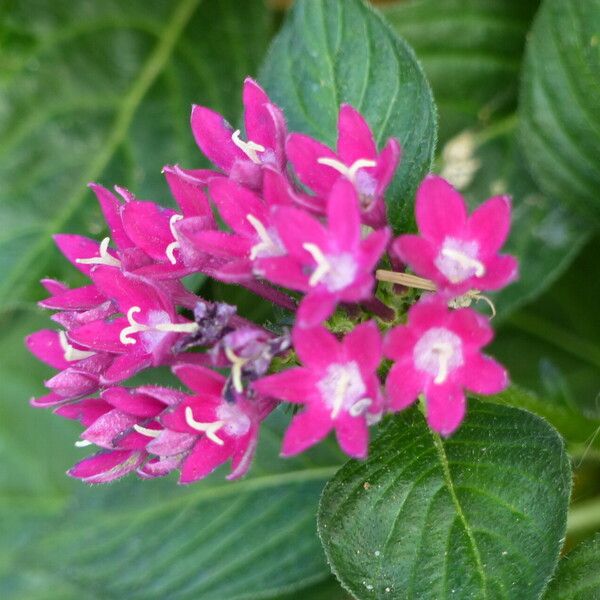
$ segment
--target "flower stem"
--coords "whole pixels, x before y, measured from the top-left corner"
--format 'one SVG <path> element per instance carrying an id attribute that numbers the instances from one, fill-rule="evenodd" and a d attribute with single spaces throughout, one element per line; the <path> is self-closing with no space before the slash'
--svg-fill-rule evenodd
<path id="1" fill-rule="evenodd" d="M 286 294 L 264 283 L 256 281 L 250 281 L 239 284 L 247 289 L 270 302 L 288 310 L 293 311 L 297 311 L 297 304 L 295 300 Z"/>
<path id="2" fill-rule="evenodd" d="M 362 303 L 365 308 L 371 312 L 376 316 L 383 321 L 389 322 L 393 322 L 396 318 L 396 314 L 394 310 L 377 298 L 374 297 Z"/>

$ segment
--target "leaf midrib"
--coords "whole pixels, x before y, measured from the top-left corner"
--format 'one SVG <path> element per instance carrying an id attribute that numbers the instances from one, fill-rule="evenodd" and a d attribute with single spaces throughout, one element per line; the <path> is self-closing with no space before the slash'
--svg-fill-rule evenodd
<path id="1" fill-rule="evenodd" d="M 172 17 L 165 27 L 154 48 L 125 95 L 120 109 L 115 116 L 113 125 L 106 138 L 103 148 L 90 162 L 81 179 L 77 181 L 72 193 L 60 211 L 49 221 L 37 241 L 13 268 L 0 287 L 0 305 L 4 305 L 8 297 L 13 297 L 19 294 L 29 285 L 31 277 L 27 271 L 38 272 L 34 265 L 39 256 L 45 251 L 51 242 L 51 235 L 62 228 L 76 212 L 80 206 L 87 192 L 86 184 L 98 178 L 110 161 L 125 137 L 138 108 L 149 90 L 166 65 L 175 47 L 179 37 L 193 15 L 198 5 L 203 0 L 181 0 L 173 12 Z"/>

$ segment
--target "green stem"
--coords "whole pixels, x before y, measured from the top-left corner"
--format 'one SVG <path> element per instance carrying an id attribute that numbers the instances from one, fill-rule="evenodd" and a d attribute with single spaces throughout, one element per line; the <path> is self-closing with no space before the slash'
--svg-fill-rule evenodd
<path id="1" fill-rule="evenodd" d="M 600 496 L 593 499 L 579 503 L 572 506 L 569 512 L 567 522 L 567 531 L 568 535 L 576 535 L 600 529 Z"/>
<path id="2" fill-rule="evenodd" d="M 518 116 L 516 112 L 504 118 L 499 120 L 486 128 L 475 134 L 476 145 L 479 147 L 492 140 L 512 132 L 518 126 Z"/>

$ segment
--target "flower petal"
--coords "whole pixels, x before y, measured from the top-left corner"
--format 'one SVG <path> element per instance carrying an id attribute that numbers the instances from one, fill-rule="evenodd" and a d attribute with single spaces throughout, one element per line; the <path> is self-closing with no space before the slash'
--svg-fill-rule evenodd
<path id="1" fill-rule="evenodd" d="M 506 388 L 508 384 L 508 375 L 505 369 L 501 365 L 491 358 L 484 355 L 477 354 L 470 357 L 467 363 L 463 368 L 462 378 L 462 382 L 465 387 L 471 391 L 480 394 L 495 394 L 500 392 Z"/>
<path id="2" fill-rule="evenodd" d="M 405 359 L 395 363 L 388 374 L 386 382 L 386 391 L 390 401 L 390 410 L 394 412 L 402 410 L 406 408 L 415 402 L 422 391 L 425 383 L 425 376 L 420 372 L 413 368 L 411 361 Z"/>
<path id="3" fill-rule="evenodd" d="M 201 437 L 198 441 L 189 455 L 184 461 L 181 467 L 181 474 L 179 480 L 179 484 L 188 484 L 203 478 L 207 476 L 230 458 L 232 451 L 230 444 L 219 445 L 205 437 Z"/>
<path id="4" fill-rule="evenodd" d="M 337 152 L 343 163 L 349 166 L 359 159 L 375 159 L 377 156 L 377 150 L 371 129 L 363 116 L 354 108 L 348 104 L 342 104 L 340 108 L 338 119 L 338 131 Z"/>
<path id="5" fill-rule="evenodd" d="M 328 292 L 323 290 L 310 291 L 305 295 L 298 308 L 296 325 L 299 327 L 306 328 L 316 327 L 326 321 L 333 313 L 337 304 L 337 300 L 335 296 Z"/>
<path id="6" fill-rule="evenodd" d="M 121 216 L 122 203 L 107 188 L 95 183 L 87 184 L 96 196 L 106 222 L 109 228 L 111 238 L 119 249 L 123 250 L 134 245 L 124 229 Z"/>
<path id="7" fill-rule="evenodd" d="M 486 264 L 486 273 L 483 277 L 477 278 L 471 278 L 475 288 L 481 290 L 499 290 L 518 278 L 518 263 L 515 257 L 508 255 L 499 255 L 488 260 Z"/>
<path id="8" fill-rule="evenodd" d="M 56 369 L 65 369 L 72 364 L 64 358 L 64 350 L 60 342 L 59 333 L 53 330 L 41 330 L 26 337 L 26 345 L 29 351 L 38 359 Z"/>
<path id="9" fill-rule="evenodd" d="M 435 431 L 446 437 L 452 434 L 458 427 L 464 418 L 466 410 L 466 400 L 463 391 L 459 388 L 449 383 L 445 385 L 437 385 L 433 384 L 429 385 L 425 393 L 426 401 L 426 415 L 429 426 Z"/>
<path id="10" fill-rule="evenodd" d="M 213 227 L 215 226 L 210 204 L 200 185 L 192 183 L 182 170 L 177 166 L 164 166 L 163 171 L 172 195 L 180 208 L 184 217 L 205 217 L 209 219 Z"/>
<path id="11" fill-rule="evenodd" d="M 368 451 L 368 427 L 364 417 L 353 417 L 344 412 L 339 418 L 335 420 L 336 437 L 340 446 L 345 453 L 354 458 L 361 459 L 366 458 Z"/>
<path id="12" fill-rule="evenodd" d="M 348 359 L 356 361 L 360 367 L 363 377 L 370 376 L 378 367 L 382 358 L 382 342 L 381 335 L 375 321 L 370 321 L 356 326 L 351 332 L 346 335 L 342 343 Z"/>
<path id="13" fill-rule="evenodd" d="M 425 238 L 415 235 L 408 234 L 399 236 L 392 244 L 392 253 L 400 259 L 404 263 L 410 265 L 417 275 L 434 280 L 446 279 L 440 273 L 434 262 L 436 256 L 436 252 L 431 242 Z"/>
<path id="14" fill-rule="evenodd" d="M 226 379 L 219 373 L 211 369 L 198 365 L 179 364 L 172 368 L 173 373 L 192 391 L 209 395 L 220 396 Z"/>
<path id="15" fill-rule="evenodd" d="M 262 395 L 277 399 L 295 403 L 307 403 L 317 395 L 316 388 L 316 380 L 311 371 L 302 367 L 295 367 L 264 377 L 253 382 L 252 386 L 255 391 Z"/>
<path id="16" fill-rule="evenodd" d="M 439 176 L 428 175 L 421 184 L 417 192 L 415 209 L 417 224 L 422 235 L 432 241 L 441 243 L 446 236 L 455 236 L 462 232 L 467 220 L 466 204 L 461 195 L 446 181 Z"/>
<path id="17" fill-rule="evenodd" d="M 333 334 L 323 327 L 319 326 L 310 328 L 303 328 L 295 327 L 292 333 L 292 337 L 294 349 L 303 364 L 313 369 L 324 370 L 332 363 L 344 359 L 343 352 L 343 346 L 337 340 Z"/>
<path id="18" fill-rule="evenodd" d="M 87 483 L 104 483 L 116 480 L 137 469 L 143 461 L 144 456 L 143 453 L 126 450 L 117 450 L 113 451 L 104 451 L 82 460 L 66 473 L 70 476 L 80 479 Z"/>
<path id="19" fill-rule="evenodd" d="M 288 136 L 286 147 L 286 153 L 299 179 L 308 187 L 314 191 L 317 195 L 326 196 L 333 185 L 340 177 L 340 173 L 330 166 L 322 165 L 318 162 L 318 158 L 327 158 L 338 160 L 336 154 L 329 148 L 320 142 L 304 134 L 294 133 Z"/>
<path id="20" fill-rule="evenodd" d="M 340 248 L 353 250 L 361 238 L 361 217 L 358 196 L 356 191 L 351 182 L 341 177 L 332 188 L 327 201 L 327 208 L 328 228 L 338 244 Z"/>
<path id="21" fill-rule="evenodd" d="M 286 457 L 295 455 L 303 451 L 324 439 L 331 430 L 333 426 L 329 413 L 321 408 L 312 406 L 304 411 L 294 416 L 288 428 L 285 433 L 282 445 L 281 456 Z"/>
<path id="22" fill-rule="evenodd" d="M 506 240 L 509 232 L 511 219 L 511 202 L 509 196 L 498 196 L 489 199 L 476 208 L 468 220 L 468 225 L 467 229 L 469 238 L 477 240 L 480 251 L 480 256 L 484 259 L 491 256 L 499 250 Z"/>

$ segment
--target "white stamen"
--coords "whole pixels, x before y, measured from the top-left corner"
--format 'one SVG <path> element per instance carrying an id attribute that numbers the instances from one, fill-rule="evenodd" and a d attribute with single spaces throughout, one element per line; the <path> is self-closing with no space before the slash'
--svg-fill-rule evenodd
<path id="1" fill-rule="evenodd" d="M 265 152 L 265 147 L 250 140 L 246 142 L 240 139 L 240 129 L 234 131 L 231 137 L 233 143 L 245 153 L 251 161 L 257 164 L 262 163 L 257 153 L 258 152 Z"/>
<path id="2" fill-rule="evenodd" d="M 437 376 L 434 379 L 434 383 L 439 385 L 445 382 L 449 373 L 449 362 L 454 350 L 451 345 L 447 343 L 440 342 L 432 346 L 431 351 L 436 354 L 437 354 L 439 362 L 439 368 Z"/>
<path id="3" fill-rule="evenodd" d="M 216 435 L 216 432 L 223 427 L 225 421 L 218 421 L 211 423 L 203 423 L 195 420 L 193 414 L 192 408 L 188 405 L 185 409 L 185 415 L 186 423 L 192 428 L 200 432 L 205 433 L 207 438 L 219 445 L 224 445 L 224 441 Z"/>
<path id="4" fill-rule="evenodd" d="M 334 419 L 338 416 L 343 406 L 350 380 L 350 376 L 346 369 L 340 371 L 339 379 L 335 388 L 334 396 L 333 409 L 331 413 L 331 418 Z"/>
<path id="5" fill-rule="evenodd" d="M 486 271 L 484 264 L 480 261 L 469 256 L 461 251 L 450 248 L 444 248 L 440 251 L 442 255 L 451 259 L 457 262 L 466 269 L 475 268 L 475 277 L 482 277 Z"/>
<path id="6" fill-rule="evenodd" d="M 75 361 L 82 360 L 91 356 L 95 355 L 95 352 L 89 351 L 80 350 L 73 347 L 68 341 L 67 336 L 65 331 L 59 331 L 59 342 L 63 351 L 63 356 L 65 360 L 70 362 Z"/>
<path id="7" fill-rule="evenodd" d="M 330 262 L 317 245 L 310 243 L 306 243 L 302 245 L 304 249 L 311 254 L 317 264 L 317 268 L 314 270 L 309 279 L 309 285 L 312 287 L 316 286 L 331 270 L 332 267 Z"/>
<path id="8" fill-rule="evenodd" d="M 372 400 L 368 398 L 364 398 L 354 403 L 348 410 L 349 414 L 353 417 L 357 417 L 362 415 L 369 407 L 372 403 Z"/>
<path id="9" fill-rule="evenodd" d="M 102 265 L 120 267 L 122 262 L 108 253 L 108 246 L 110 242 L 110 237 L 105 237 L 101 242 L 99 248 L 99 257 L 83 258 L 77 258 L 75 262 L 81 264 Z"/>
<path id="10" fill-rule="evenodd" d="M 136 344 L 136 340 L 131 337 L 132 334 L 149 330 L 150 328 L 146 325 L 137 323 L 133 317 L 134 314 L 141 312 L 141 308 L 137 306 L 132 306 L 128 311 L 126 316 L 130 325 L 122 329 L 119 336 L 120 342 L 124 345 L 131 345 Z"/>
<path id="11" fill-rule="evenodd" d="M 137 424 L 134 424 L 133 427 L 134 430 L 143 435 L 148 437 L 155 438 L 159 437 L 162 431 L 163 430 L 159 430 L 151 429 L 141 426 Z"/>
<path id="12" fill-rule="evenodd" d="M 152 326 L 140 323 L 135 320 L 133 315 L 141 312 L 140 306 L 132 306 L 128 311 L 126 316 L 130 325 L 121 330 L 119 338 L 122 344 L 127 345 L 134 345 L 136 340 L 130 336 L 136 333 L 148 331 L 168 332 L 179 333 L 194 333 L 199 329 L 199 325 L 195 322 L 177 323 L 158 323 Z"/>
<path id="13" fill-rule="evenodd" d="M 75 447 L 80 448 L 86 447 L 92 445 L 92 442 L 91 442 L 87 440 L 79 440 L 74 443 L 74 445 Z"/>
<path id="14" fill-rule="evenodd" d="M 174 254 L 175 249 L 180 249 L 180 243 L 174 225 L 176 222 L 183 219 L 183 216 L 175 214 L 170 217 L 169 225 L 171 233 L 175 241 L 171 242 L 165 249 L 165 253 L 170 263 L 174 265 L 178 262 Z"/>
<path id="15" fill-rule="evenodd" d="M 250 254 L 250 260 L 255 260 L 258 256 L 273 255 L 280 254 L 280 249 L 271 237 L 262 222 L 253 215 L 247 213 L 246 218 L 259 235 L 260 242 L 252 247 Z"/>
<path id="16" fill-rule="evenodd" d="M 317 163 L 331 167 L 343 175 L 353 183 L 355 183 L 355 179 L 358 171 L 363 168 L 375 167 L 377 163 L 373 160 L 361 158 L 357 160 L 349 167 L 340 161 L 336 159 L 328 157 L 317 158 Z"/>
<path id="17" fill-rule="evenodd" d="M 232 377 L 234 388 L 236 392 L 241 393 L 243 392 L 242 373 L 242 367 L 250 360 L 247 358 L 243 358 L 238 356 L 229 348 L 225 348 L 225 353 L 228 360 L 232 363 L 231 370 Z"/>

